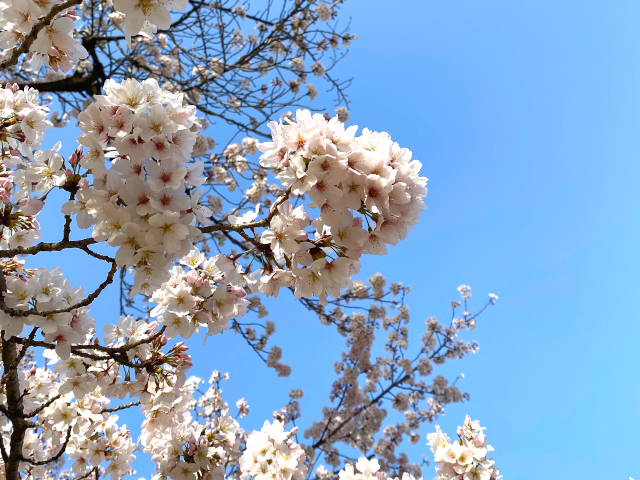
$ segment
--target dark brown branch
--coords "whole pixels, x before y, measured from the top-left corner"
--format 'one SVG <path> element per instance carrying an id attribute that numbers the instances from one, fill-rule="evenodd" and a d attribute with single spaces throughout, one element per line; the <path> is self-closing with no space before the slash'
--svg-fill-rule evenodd
<path id="1" fill-rule="evenodd" d="M 24 418 L 30 418 L 38 414 L 56 401 L 63 395 L 59 394 L 51 398 L 46 402 L 42 404 L 42 405 L 31 412 L 27 413 L 24 414 Z"/>
<path id="2" fill-rule="evenodd" d="M 17 359 L 17 363 L 15 366 L 17 367 L 20 363 L 26 354 L 31 344 L 34 340 L 36 334 L 39 328 L 40 327 L 34 327 L 30 333 L 26 343 L 22 345 L 22 349 Z"/>
<path id="3" fill-rule="evenodd" d="M 160 359 L 156 358 L 152 358 L 139 363 L 132 362 L 128 359 L 127 352 L 143 344 L 152 343 L 165 332 L 167 326 L 163 326 L 160 330 L 146 338 L 130 344 L 123 345 L 119 347 L 107 347 L 95 344 L 81 345 L 71 345 L 71 352 L 77 356 L 97 361 L 108 360 L 113 360 L 119 364 L 132 368 L 138 369 L 159 364 Z M 42 341 L 33 341 L 32 346 L 50 349 L 55 349 L 55 344 Z M 21 344 L 27 343 L 26 339 L 19 337 L 12 337 L 12 341 Z M 100 355 L 93 353 L 88 353 L 87 350 L 92 351 L 98 351 L 106 355 Z"/>
<path id="4" fill-rule="evenodd" d="M 99 468 L 100 467 L 96 466 L 94 467 L 86 473 L 79 477 L 74 478 L 73 480 L 83 480 L 89 477 L 93 474 L 95 473 L 96 477 L 96 480 L 97 480 L 98 476 Z"/>
<path id="5" fill-rule="evenodd" d="M 106 262 L 114 264 L 115 263 L 115 259 L 111 257 L 97 253 L 91 250 L 86 246 L 85 246 L 81 248 L 84 251 L 89 255 L 100 260 L 102 260 Z"/>
<path id="6" fill-rule="evenodd" d="M 22 451 L 25 433 L 28 427 L 28 423 L 24 417 L 24 406 L 23 397 L 21 393 L 19 376 L 17 368 L 17 343 L 13 341 L 5 339 L 3 331 L 2 334 L 2 358 L 4 370 L 3 379 L 7 404 L 6 415 L 12 424 L 12 429 L 8 455 L 8 459 L 5 463 L 5 474 L 7 480 L 19 480 L 19 465 L 22 458 Z"/>
<path id="7" fill-rule="evenodd" d="M 71 76 L 58 80 L 39 82 L 29 82 L 25 83 L 17 82 L 19 88 L 22 89 L 26 86 L 37 89 L 40 92 L 61 93 L 72 92 L 93 94 L 93 86 L 100 80 L 99 69 L 96 66 L 89 75 L 85 75 L 77 71 Z"/>
<path id="8" fill-rule="evenodd" d="M 135 401 L 127 404 L 116 407 L 104 409 L 99 413 L 112 413 L 118 411 L 119 411 L 130 408 L 134 406 L 137 406 L 141 404 L 140 401 Z"/>
<path id="9" fill-rule="evenodd" d="M 98 242 L 92 238 L 87 238 L 87 239 L 68 241 L 63 240 L 59 242 L 51 243 L 42 242 L 30 247 L 18 247 L 6 250 L 0 250 L 0 258 L 10 258 L 19 255 L 31 255 L 43 252 L 54 252 L 72 248 L 83 249 L 87 246 Z"/>
<path id="10" fill-rule="evenodd" d="M 218 231 L 228 231 L 243 232 L 249 229 L 267 227 L 273 218 L 278 212 L 277 207 L 279 206 L 287 200 L 290 194 L 290 187 L 286 189 L 285 193 L 278 198 L 271 207 L 268 215 L 260 221 L 243 224 L 234 225 L 228 224 L 221 224 L 203 227 L 200 228 L 202 233 L 210 233 Z"/>
<path id="11" fill-rule="evenodd" d="M 50 458 L 46 460 L 40 461 L 33 461 L 27 458 L 22 457 L 22 461 L 30 464 L 36 466 L 40 466 L 55 462 L 62 457 L 65 452 L 70 439 L 73 426 L 69 426 L 65 440 L 63 444 L 57 454 Z"/>

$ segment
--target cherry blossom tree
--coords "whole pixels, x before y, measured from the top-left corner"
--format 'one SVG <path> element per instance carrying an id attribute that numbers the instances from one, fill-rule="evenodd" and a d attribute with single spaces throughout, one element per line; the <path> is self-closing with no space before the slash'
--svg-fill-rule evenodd
<path id="1" fill-rule="evenodd" d="M 0 332 L 3 374 L 0 380 L 0 473 L 6 478 L 118 479 L 134 474 L 132 463 L 141 449 L 155 464 L 155 479 L 194 480 L 218 478 L 304 480 L 308 478 L 354 480 L 418 477 L 426 460 L 418 464 L 399 449 L 404 442 L 419 443 L 421 424 L 435 421 L 448 404 L 470 399 L 454 382 L 432 371 L 448 360 L 473 354 L 479 346 L 458 336 L 475 328 L 478 316 L 498 299 L 494 294 L 472 314 L 470 287 L 460 285 L 461 300 L 452 302 L 449 322 L 428 318 L 417 348 L 409 349 L 408 287 L 375 274 L 365 282 L 355 278 L 366 255 L 382 255 L 409 235 L 424 207 L 427 181 L 411 151 L 395 143 L 387 133 L 349 126 L 345 83 L 330 73 L 355 35 L 340 25 L 340 0 L 267 1 L 256 11 L 247 2 L 182 0 L 6 0 L 0 4 L 0 66 L 6 87 L 0 91 L 0 189 L 3 228 L 0 243 Z M 250 412 L 244 399 L 231 408 L 221 395 L 221 382 L 229 377 L 214 370 L 208 383 L 188 374 L 193 362 L 186 341 L 233 331 L 280 377 L 291 373 L 280 348 L 268 343 L 276 328 L 260 298 L 282 296 L 281 301 L 297 301 L 346 339 L 326 408 L 299 434 L 301 390 L 291 390 L 289 402 L 256 432 L 243 431 L 239 421 Z M 480 424 L 467 417 L 454 442 L 439 429 L 428 437 L 439 479 L 500 479 Z M 38 254 L 76 250 L 106 265 L 103 281 L 90 293 L 64 278 L 62 269 L 37 266 Z M 43 243 L 38 218 L 57 195 L 65 195 L 59 241 Z M 119 284 L 121 317 L 97 321 L 89 315 L 92 303 L 112 284 Z M 299 108 L 315 99 L 318 89 L 308 79 L 312 76 L 336 94 L 336 117 Z M 49 150 L 41 148 L 47 129 L 76 126 L 80 132 L 74 145 L 56 144 Z M 137 409 L 141 417 L 141 436 L 136 441 L 119 421 L 118 412 Z M 234 139 L 218 148 L 209 134 L 216 120 L 236 130 Z"/>

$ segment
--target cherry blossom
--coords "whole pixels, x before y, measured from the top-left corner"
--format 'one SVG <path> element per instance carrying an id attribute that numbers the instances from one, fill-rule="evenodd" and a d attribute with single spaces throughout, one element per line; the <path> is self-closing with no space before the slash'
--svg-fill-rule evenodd
<path id="1" fill-rule="evenodd" d="M 465 480 L 498 480 L 502 478 L 492 458 L 487 458 L 487 454 L 494 449 L 486 443 L 486 437 L 478 420 L 473 421 L 467 416 L 463 426 L 459 427 L 457 431 L 458 439 L 452 442 L 450 438 L 436 426 L 436 432 L 428 435 L 428 444 L 435 456 L 436 468 L 436 476 L 433 480 L 447 480 L 457 478 L 461 478 Z"/>
<path id="2" fill-rule="evenodd" d="M 290 432 L 285 432 L 283 423 L 276 420 L 272 423 L 266 421 L 260 432 L 254 432 L 249 435 L 246 441 L 246 449 L 240 458 L 239 464 L 242 474 L 242 478 L 252 478 L 256 480 L 274 479 L 279 480 L 303 480 L 307 472 L 307 467 L 304 462 L 305 454 L 301 447 L 293 441 L 292 437 L 297 429 Z"/>

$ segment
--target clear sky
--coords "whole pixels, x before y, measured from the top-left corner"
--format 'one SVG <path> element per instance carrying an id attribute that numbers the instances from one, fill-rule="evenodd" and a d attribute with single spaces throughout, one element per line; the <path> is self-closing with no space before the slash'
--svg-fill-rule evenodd
<path id="1" fill-rule="evenodd" d="M 438 423 L 451 434 L 467 413 L 484 424 L 502 474 L 510 480 L 610 479 L 640 477 L 640 460 L 634 427 L 640 415 L 640 316 L 635 307 L 640 284 L 640 5 L 637 1 L 416 0 L 412 1 L 354 0 L 342 10 L 352 17 L 352 28 L 359 36 L 339 70 L 343 76 L 354 76 L 350 122 L 391 133 L 393 139 L 413 150 L 429 180 L 428 209 L 408 239 L 384 257 L 364 257 L 362 279 L 377 271 L 414 287 L 409 297 L 415 334 L 420 334 L 427 316 L 446 316 L 459 284 L 471 285 L 478 307 L 490 291 L 500 295 L 498 305 L 483 316 L 469 338 L 480 341 L 480 353 L 446 367 L 451 374 L 466 373 L 461 387 L 471 393 L 471 402 L 450 406 Z M 230 404 L 245 396 L 253 410 L 243 425 L 256 429 L 286 400 L 288 388 L 304 387 L 303 415 L 307 422 L 314 421 L 325 402 L 343 340 L 328 327 L 323 327 L 286 297 L 269 305 L 278 329 L 273 341 L 284 348 L 284 360 L 295 368 L 290 379 L 276 379 L 232 333 L 212 338 L 204 349 L 194 337 L 195 373 L 207 378 L 212 367 L 231 373 L 225 393 Z M 101 322 L 118 318 L 115 290 L 91 310 Z M 150 477 L 151 465 L 138 461 L 139 474 Z M 49 255 L 46 265 L 69 261 L 69 257 Z M 423 440 L 410 452 L 431 455 Z M 87 273 L 88 264 L 76 263 L 75 274 Z M 89 289 L 99 279 L 84 282 Z M 423 439 L 435 426 L 423 429 Z M 429 467 L 424 478 L 434 476 Z"/>

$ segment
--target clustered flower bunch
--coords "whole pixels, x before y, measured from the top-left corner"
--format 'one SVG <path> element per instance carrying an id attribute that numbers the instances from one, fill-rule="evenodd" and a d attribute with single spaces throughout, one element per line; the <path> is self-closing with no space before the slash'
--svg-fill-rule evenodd
<path id="1" fill-rule="evenodd" d="M 24 345 L 17 355 L 4 344 L 2 357 L 5 370 L 9 362 L 23 364 L 18 386 L 9 384 L 0 398 L 3 405 L 0 427 L 2 445 L 12 445 L 15 432 L 20 429 L 24 432 L 24 441 L 19 457 L 21 469 L 29 478 L 43 478 L 55 471 L 55 461 L 64 454 L 68 455 L 71 473 L 81 476 L 99 469 L 115 480 L 132 473 L 131 464 L 135 459 L 134 452 L 139 449 L 125 425 L 118 426 L 118 416 L 114 414 L 120 407 L 110 408 L 112 399 L 122 399 L 128 394 L 151 400 L 162 395 L 163 389 L 156 390 L 159 384 L 153 382 L 147 368 L 137 369 L 136 381 L 122 380 L 119 367 L 124 363 L 134 368 L 142 365 L 136 361 L 142 357 L 151 358 L 149 345 L 144 341 L 153 329 L 153 325 L 127 317 L 122 319 L 116 331 L 109 333 L 119 346 L 127 338 L 143 347 L 130 354 L 131 361 L 124 359 L 117 361 L 105 355 L 96 355 L 89 344 L 85 350 L 81 346 L 72 356 L 68 354 L 70 340 L 65 343 L 67 352 L 61 351 L 59 338 L 56 350 L 48 350 L 43 354 L 49 361 L 47 366 L 37 366 Z M 65 327 L 62 335 L 79 324 L 92 324 L 93 320 L 79 313 L 74 315 L 71 327 Z M 37 416 L 35 421 L 23 426 L 12 417 L 17 407 L 25 419 Z M 178 344 L 167 356 L 175 359 L 189 359 Z M 171 372 L 165 367 L 162 377 L 178 379 L 185 376 L 179 373 L 180 367 Z M 24 392 L 17 404 L 11 402 L 15 387 L 18 393 Z M 0 469 L 1 474 L 6 475 L 7 462 L 6 458 Z M 178 361 L 184 367 L 190 366 L 187 361 Z M 93 329 L 83 337 L 92 338 Z M 148 361 L 145 366 L 150 367 L 154 364 Z"/>
<path id="2" fill-rule="evenodd" d="M 0 49 L 11 49 L 29 36 L 42 17 L 54 15 L 50 23 L 37 32 L 37 36 L 31 45 L 29 51 L 32 56 L 32 68 L 37 70 L 44 64 L 55 71 L 71 69 L 78 61 L 87 57 L 88 53 L 79 40 L 74 38 L 75 22 L 79 17 L 74 9 L 61 7 L 71 7 L 76 3 L 49 0 L 45 1 L 27 0 L 6 0 L 0 4 L 0 28 L 4 31 L 0 32 Z"/>
<path id="3" fill-rule="evenodd" d="M 111 342 L 108 347 L 101 347 L 94 337 L 94 329 L 83 332 L 82 339 L 85 343 L 76 342 L 78 326 L 86 327 L 96 322 L 82 313 L 74 313 L 70 326 L 58 326 L 55 350 L 46 350 L 43 355 L 50 360 L 47 367 L 37 367 L 34 361 L 25 366 L 20 383 L 20 391 L 26 392 L 20 406 L 25 418 L 37 416 L 26 431 L 21 460 L 22 469 L 34 479 L 51 474 L 55 466 L 52 462 L 67 453 L 71 472 L 80 476 L 99 470 L 115 480 L 133 473 L 131 463 L 137 458 L 133 454 L 140 447 L 133 441 L 126 425 L 118 426 L 118 416 L 113 414 L 123 407 L 110 408 L 111 399 L 123 399 L 128 396 L 139 399 L 128 405 L 143 405 L 142 410 L 148 418 L 159 418 L 163 413 L 171 416 L 180 414 L 179 409 L 172 408 L 171 400 L 180 399 L 185 409 L 191 405 L 186 399 L 190 386 L 185 381 L 184 373 L 191 365 L 185 346 L 179 342 L 166 353 L 160 352 L 167 339 L 157 334 L 157 324 L 137 321 L 130 317 L 122 317 L 116 325 L 105 326 L 105 342 Z M 11 392 L 7 391 L 0 399 L 9 405 L 1 418 L 4 445 L 10 445 L 12 431 L 7 420 L 12 417 Z M 153 435 L 158 436 L 163 432 L 149 419 L 143 426 L 150 422 Z M 15 360 L 19 364 L 25 357 L 27 351 L 25 344 Z M 142 444 L 146 446 L 153 443 L 149 435 L 143 432 Z M 118 348 L 125 354 L 120 359 L 111 353 Z M 49 342 L 51 334 L 45 334 L 45 342 Z M 13 418 L 13 432 L 18 428 Z M 75 343 L 72 355 L 70 347 L 71 342 Z M 3 363 L 9 360 L 3 352 Z M 132 379 L 129 372 L 135 372 Z"/>
<path id="4" fill-rule="evenodd" d="M 203 381 L 196 377 L 191 377 L 180 386 L 168 387 L 157 393 L 153 400 L 142 408 L 145 418 L 142 427 L 141 441 L 146 452 L 151 453 L 156 465 L 154 479 L 195 480 L 199 478 L 224 478 L 225 468 L 229 462 L 237 462 L 244 433 L 234 418 L 230 416 L 228 406 L 221 394 L 220 383 L 221 377 L 219 371 L 214 371 L 209 381 L 210 388 L 197 399 L 193 395 Z"/>
<path id="5" fill-rule="evenodd" d="M 270 244 L 277 268 L 266 267 L 268 275 L 261 291 L 275 296 L 280 286 L 294 283 L 297 297 L 340 295 L 341 289 L 349 284 L 350 275 L 359 271 L 359 258 L 364 253 L 382 255 L 387 253 L 387 244 L 395 245 L 409 233 L 425 206 L 422 198 L 427 195 L 426 178 L 418 176 L 422 163 L 411 159 L 412 152 L 394 143 L 387 132 L 375 132 L 365 129 L 360 137 L 356 137 L 357 126 L 346 128 L 336 117 L 328 120 L 322 115 L 299 109 L 294 120 L 287 118 L 286 124 L 271 122 L 272 141 L 259 144 L 261 166 L 277 169 L 277 177 L 292 195 L 307 195 L 311 203 L 308 208 L 319 209 L 319 215 L 312 220 L 302 207 L 294 209 L 288 204 L 281 205 L 261 238 L 262 243 Z"/>
<path id="6" fill-rule="evenodd" d="M 182 97 L 162 92 L 154 80 L 142 82 L 131 80 L 119 85 L 107 82 L 106 93 L 79 115 L 80 128 L 85 132 L 78 138 L 81 145 L 67 162 L 59 153 L 59 142 L 52 150 L 32 152 L 52 124 L 46 120 L 46 109 L 37 104 L 38 92 L 31 89 L 20 91 L 11 85 L 3 90 L 3 153 L 0 163 L 4 185 L 3 244 L 5 248 L 30 247 L 39 236 L 38 214 L 51 190 L 58 188 L 71 192 L 71 199 L 61 208 L 69 220 L 74 215 L 80 228 L 93 227 L 92 241 L 118 247 L 110 275 L 112 280 L 116 266 L 136 266 L 136 274 L 133 295 L 142 292 L 150 296 L 164 283 L 169 288 L 177 287 L 175 269 L 173 278 L 169 271 L 172 261 L 186 254 L 192 248 L 188 238 L 199 232 L 194 226 L 196 215 L 202 223 L 212 223 L 208 220 L 209 210 L 197 204 L 198 192 L 185 193 L 186 189 L 202 184 L 202 161 L 184 167 L 189 158 L 197 127 L 193 107 L 182 107 Z M 39 327 L 47 340 L 57 344 L 61 354 L 68 357 L 70 343 L 85 343 L 86 335 L 95 323 L 77 315 L 76 304 L 82 300 L 83 289 L 71 290 L 58 268 L 48 272 L 39 268 L 30 280 L 17 272 L 7 285 L 7 306 L 15 311 L 1 312 L 0 320 L 10 334 L 19 335 L 25 324 Z M 200 323 L 214 322 L 210 318 L 220 319 L 223 309 L 226 321 L 242 312 L 244 292 L 239 286 L 227 293 L 226 286 L 210 299 L 211 314 L 206 318 L 205 311 L 198 312 Z M 236 269 L 232 262 L 218 258 L 207 263 L 207 269 L 218 282 L 231 277 L 230 271 Z M 231 311 L 214 302 L 232 297 Z M 202 279 L 196 280 L 192 275 L 190 279 L 202 288 Z M 105 158 L 111 158 L 111 168 L 106 169 Z M 182 314 L 187 311 L 182 303 L 177 310 Z M 226 272 L 214 267 L 216 261 Z M 70 232 L 65 230 L 65 241 Z"/>
<path id="7" fill-rule="evenodd" d="M 338 478 L 341 480 L 400 480 L 399 477 L 388 477 L 385 472 L 380 471 L 380 466 L 378 460 L 374 458 L 370 459 L 364 456 L 360 456 L 354 468 L 354 464 L 346 464 L 344 469 L 338 472 Z M 404 472 L 401 478 L 401 480 L 415 480 L 415 478 L 411 473 Z M 325 477 L 326 475 L 325 471 L 321 471 L 320 478 Z"/>
<path id="8" fill-rule="evenodd" d="M 89 54 L 78 38 L 74 36 L 75 23 L 80 17 L 74 8 L 82 2 L 78 0 L 68 0 L 63 2 L 59 0 L 4 0 L 0 5 L 0 48 L 6 51 L 15 47 L 18 43 L 27 41 L 30 34 L 44 18 L 51 18 L 50 22 L 46 23 L 37 32 L 37 37 L 27 46 L 31 57 L 31 67 L 36 70 L 45 65 L 55 71 L 72 69 L 80 60 L 87 58 Z M 115 21 L 119 16 L 129 45 L 131 47 L 131 36 L 140 34 L 148 36 L 155 34 L 158 27 L 164 29 L 169 28 L 171 24 L 170 10 L 185 10 L 188 0 L 115 0 L 113 4 Z"/>
<path id="9" fill-rule="evenodd" d="M 44 137 L 44 132 L 53 126 L 47 119 L 49 108 L 41 104 L 38 91 L 32 88 L 27 87 L 20 89 L 15 85 L 7 85 L 4 89 L 0 89 L 0 114 L 2 130 L 6 134 L 3 140 L 3 152 L 2 156 L 3 168 L 3 173 L 9 168 L 14 168 L 23 162 L 20 155 L 33 160 L 33 150 L 39 148 L 40 144 Z M 4 200 L 11 191 L 5 188 Z"/>
<path id="10" fill-rule="evenodd" d="M 46 191 L 48 185 L 61 182 L 58 173 L 47 169 L 47 163 L 59 164 L 61 157 L 57 155 L 58 145 L 50 152 L 39 151 L 34 155 L 33 149 L 38 149 L 46 131 L 53 126 L 47 119 L 49 108 L 40 103 L 38 91 L 27 87 L 21 90 L 15 85 L 7 85 L 4 89 L 0 89 L 0 128 L 3 135 L 0 160 L 0 193 L 2 200 L 2 234 L 0 238 L 0 248 L 6 249 L 32 244 L 40 235 L 39 223 L 35 216 L 44 205 L 39 199 L 31 199 L 29 193 L 31 189 L 26 186 L 30 180 L 37 180 L 36 188 L 40 191 Z"/>
<path id="11" fill-rule="evenodd" d="M 275 419 L 273 423 L 266 421 L 261 430 L 252 432 L 246 439 L 246 447 L 239 461 L 239 466 L 241 470 L 241 478 L 252 478 L 256 480 L 305 480 L 308 469 L 305 460 L 305 452 L 292 438 L 298 430 L 295 428 L 289 432 L 284 432 L 284 423 Z"/>
<path id="12" fill-rule="evenodd" d="M 83 133 L 78 140 L 88 149 L 76 164 L 90 171 L 94 178 L 93 189 L 87 182 L 79 181 L 78 200 L 70 200 L 62 210 L 67 215 L 78 214 L 78 225 L 84 228 L 95 223 L 92 238 L 120 248 L 115 258 L 119 265 L 136 266 L 135 281 L 131 296 L 141 292 L 149 296 L 162 284 L 177 287 L 175 278 L 168 282 L 167 265 L 190 249 L 190 239 L 201 232 L 194 227 L 196 219 L 203 225 L 211 225 L 211 211 L 198 203 L 201 193 L 190 190 L 204 182 L 202 161 L 187 165 L 199 126 L 192 107 L 182 107 L 183 96 L 163 92 L 153 79 L 140 83 L 130 78 L 120 85 L 110 82 L 105 85 L 106 95 L 97 97 L 98 102 L 89 106 L 78 118 Z M 256 291 L 275 296 L 281 287 L 295 284 L 297 297 L 319 296 L 322 300 L 327 294 L 337 297 L 360 267 L 357 258 L 364 252 L 383 253 L 386 249 L 380 238 L 392 244 L 405 237 L 424 205 L 421 199 L 426 193 L 425 179 L 418 176 L 420 162 L 410 160 L 410 152 L 391 143 L 388 135 L 365 131 L 366 139 L 355 139 L 336 118 L 328 123 L 323 117 L 300 111 L 301 123 L 296 127 L 303 130 L 308 146 L 297 150 L 314 158 L 307 167 L 316 174 L 302 172 L 309 188 L 298 188 L 290 182 L 285 169 L 278 174 L 290 194 L 308 194 L 314 206 L 321 207 L 320 216 L 312 220 L 302 205 L 296 208 L 282 195 L 271 208 L 268 227 L 254 243 L 253 254 L 262 261 L 264 267 L 245 279 Z M 252 214 L 232 219 L 234 226 L 247 229 L 263 226 Z M 347 188 L 342 175 L 354 181 L 345 195 L 348 207 L 341 206 L 342 190 Z M 354 218 L 352 208 L 363 214 L 366 222 L 376 222 L 365 231 L 360 217 Z M 292 155 L 282 161 L 304 161 L 304 157 Z M 104 157 L 113 158 L 112 168 L 106 170 Z M 309 122 L 324 125 L 323 129 L 310 130 Z M 314 238 L 308 238 L 307 227 L 314 227 Z M 243 298 L 244 292 L 238 286 L 236 298 Z M 227 265 L 227 277 L 236 267 Z M 334 142 L 345 152 L 339 154 Z M 321 145 L 328 151 L 320 155 Z M 168 309 L 153 310 L 158 314 Z M 186 304 L 180 304 L 184 314 Z"/>
<path id="13" fill-rule="evenodd" d="M 105 85 L 106 95 L 96 97 L 96 101 L 78 116 L 79 126 L 84 133 L 77 140 L 87 149 L 74 166 L 74 172 L 78 177 L 77 200 L 71 200 L 62 207 L 66 215 L 76 215 L 79 228 L 93 227 L 92 237 L 97 241 L 105 241 L 109 245 L 118 247 L 116 262 L 123 266 L 137 266 L 133 296 L 140 292 L 150 296 L 169 276 L 169 264 L 191 250 L 189 238 L 200 232 L 193 227 L 196 215 L 202 223 L 210 223 L 207 218 L 210 212 L 198 204 L 199 193 L 190 190 L 204 182 L 202 161 L 187 166 L 198 128 L 194 107 L 183 106 L 183 96 L 165 93 L 154 80 L 138 81 L 131 79 L 119 84 L 108 81 Z M 94 179 L 92 184 L 85 180 L 88 172 L 80 174 L 82 168 L 88 170 Z M 111 168 L 106 168 L 105 157 L 111 159 Z"/>
<path id="14" fill-rule="evenodd" d="M 180 265 L 170 268 L 171 279 L 163 284 L 154 293 L 152 298 L 158 304 L 149 314 L 154 317 L 159 315 L 158 320 L 167 327 L 166 334 L 167 338 L 173 338 L 178 335 L 187 339 L 202 326 L 208 327 L 207 337 L 228 329 L 229 320 L 246 315 L 249 304 L 245 291 L 241 286 L 243 277 L 240 265 L 235 263 L 226 256 L 220 255 L 206 259 L 204 254 L 194 247 L 185 257 L 180 259 L 180 263 L 188 267 L 188 272 Z"/>
<path id="15" fill-rule="evenodd" d="M 492 458 L 487 458 L 487 453 L 495 450 L 486 443 L 486 436 L 478 420 L 473 421 L 467 414 L 463 426 L 458 426 L 457 433 L 458 439 L 452 442 L 448 435 L 442 432 L 438 425 L 435 432 L 428 435 L 428 444 L 435 455 L 436 469 L 437 474 L 434 480 L 498 480 L 502 478 Z"/>
<path id="16" fill-rule="evenodd" d="M 14 275 L 7 277 L 6 282 L 5 304 L 15 311 L 10 314 L 0 310 L 0 324 L 7 335 L 19 335 L 26 325 L 39 328 L 46 341 L 56 344 L 56 353 L 63 359 L 69 359 L 72 344 L 84 344 L 92 337 L 96 323 L 94 318 L 88 316 L 89 306 L 77 306 L 84 298 L 84 289 L 80 287 L 71 287 L 69 280 L 65 280 L 59 267 L 49 270 L 41 267 L 28 272 L 29 279 L 19 271 Z"/>

